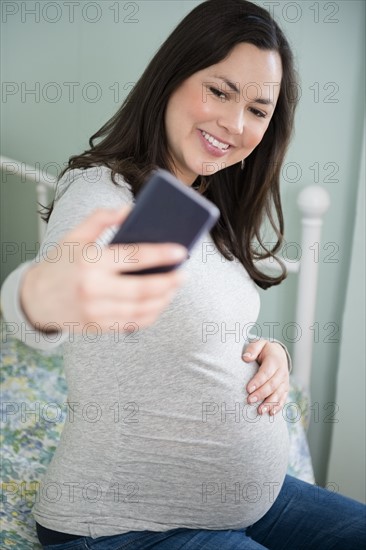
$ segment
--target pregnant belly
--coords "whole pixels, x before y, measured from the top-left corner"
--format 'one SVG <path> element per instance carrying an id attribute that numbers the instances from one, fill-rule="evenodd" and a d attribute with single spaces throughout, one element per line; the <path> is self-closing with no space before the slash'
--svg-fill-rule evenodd
<path id="1" fill-rule="evenodd" d="M 115 465 L 109 498 L 115 497 L 113 487 L 131 485 L 130 498 L 114 504 L 114 512 L 141 520 L 149 520 L 150 530 L 152 524 L 191 528 L 222 529 L 243 528 L 259 520 L 271 507 L 279 492 L 286 474 L 288 455 L 288 432 L 282 413 L 272 416 L 257 414 L 257 406 L 247 404 L 246 385 L 258 367 L 256 364 L 246 365 L 241 364 L 227 372 L 202 371 L 195 364 L 185 369 L 185 380 L 181 375 L 161 381 L 161 397 L 157 401 L 155 392 L 148 392 L 145 385 L 129 397 L 129 401 L 135 403 L 135 422 L 122 423 L 120 434 L 120 458 Z"/>

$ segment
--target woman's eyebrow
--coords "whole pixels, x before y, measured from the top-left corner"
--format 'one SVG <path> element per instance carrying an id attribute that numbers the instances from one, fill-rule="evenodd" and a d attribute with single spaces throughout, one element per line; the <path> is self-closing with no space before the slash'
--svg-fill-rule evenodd
<path id="1" fill-rule="evenodd" d="M 216 78 L 223 80 L 227 85 L 232 90 L 237 93 L 240 93 L 240 91 L 234 83 L 224 76 L 214 74 L 213 77 Z M 259 98 L 253 98 L 252 101 L 258 103 L 265 105 L 274 105 L 272 101 L 269 99 L 261 97 L 257 97 Z"/>
<path id="2" fill-rule="evenodd" d="M 231 81 L 225 77 L 221 75 L 218 75 L 214 74 L 213 77 L 216 78 L 223 80 L 234 92 L 239 93 L 241 93 L 240 92 L 236 85 Z"/>
<path id="3" fill-rule="evenodd" d="M 270 105 L 274 106 L 273 102 L 270 100 L 266 98 L 260 98 L 262 97 L 254 99 L 253 100 L 254 102 L 259 103 L 265 105 Z"/>

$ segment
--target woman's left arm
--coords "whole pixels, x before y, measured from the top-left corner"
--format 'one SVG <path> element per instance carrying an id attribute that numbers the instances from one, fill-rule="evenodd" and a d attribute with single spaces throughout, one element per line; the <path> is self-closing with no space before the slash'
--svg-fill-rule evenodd
<path id="1" fill-rule="evenodd" d="M 277 341 L 270 341 L 263 339 L 248 344 L 242 359 L 248 362 L 257 361 L 260 366 L 256 374 L 248 383 L 246 388 L 248 392 L 248 403 L 253 404 L 257 402 L 263 401 L 258 408 L 259 414 L 268 413 L 273 415 L 279 412 L 284 406 L 290 386 L 289 381 L 289 377 L 292 367 L 291 359 L 285 346 Z"/>

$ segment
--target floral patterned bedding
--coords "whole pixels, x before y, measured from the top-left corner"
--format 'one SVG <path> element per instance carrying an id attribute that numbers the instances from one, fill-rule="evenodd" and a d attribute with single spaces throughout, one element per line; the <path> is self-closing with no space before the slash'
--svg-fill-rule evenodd
<path id="1" fill-rule="evenodd" d="M 45 471 L 56 448 L 66 416 L 66 403 L 67 388 L 63 374 L 61 350 L 56 348 L 52 353 L 37 351 L 12 338 L 6 328 L 6 324 L 1 318 L 2 346 L 1 357 L 2 361 L 1 382 L 2 404 L 1 428 L 2 470 L 2 495 L 0 548 L 23 550 L 42 549 L 36 536 L 35 521 L 31 513 L 31 509 L 35 499 L 37 484 Z M 286 417 L 290 439 L 290 452 L 288 473 L 311 483 L 315 483 L 306 435 L 308 420 L 308 398 L 292 379 L 292 386 L 285 406 L 282 412 Z"/>

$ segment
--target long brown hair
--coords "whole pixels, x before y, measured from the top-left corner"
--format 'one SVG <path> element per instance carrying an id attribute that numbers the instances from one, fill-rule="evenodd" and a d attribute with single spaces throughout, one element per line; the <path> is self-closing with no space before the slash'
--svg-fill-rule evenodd
<path id="1" fill-rule="evenodd" d="M 280 171 L 293 129 L 294 115 L 297 99 L 292 92 L 297 83 L 291 49 L 281 30 L 266 10 L 246 0 L 207 0 L 196 7 L 179 23 L 157 52 L 115 115 L 98 130 L 89 140 L 90 149 L 69 158 L 68 165 L 59 175 L 58 180 L 69 170 L 100 165 L 108 166 L 111 170 L 112 181 L 116 184 L 115 176 L 120 173 L 130 185 L 135 197 L 152 171 L 158 167 L 168 169 L 175 164 L 169 153 L 164 123 L 165 110 L 170 96 L 181 83 L 193 74 L 223 60 L 238 43 L 250 43 L 261 49 L 277 51 L 282 63 L 282 78 L 279 96 L 273 116 L 261 142 L 245 161 L 245 169 L 241 170 L 240 162 L 208 176 L 198 176 L 192 186 L 217 205 L 221 212 L 219 221 L 211 232 L 215 245 L 227 260 L 238 259 L 255 282 L 264 289 L 280 283 L 287 276 L 284 264 L 274 256 L 282 246 L 284 227 L 279 185 Z M 256 260 L 269 257 L 275 258 L 282 268 L 282 273 L 276 277 L 261 272 L 255 265 Z M 277 241 L 272 248 L 265 246 L 261 236 L 261 226 L 267 218 L 276 235 Z M 54 200 L 43 218 L 48 221 L 54 206 Z M 93 143 L 99 138 L 104 138 L 97 144 Z M 272 212 L 273 206 L 276 213 L 276 220 Z"/>

